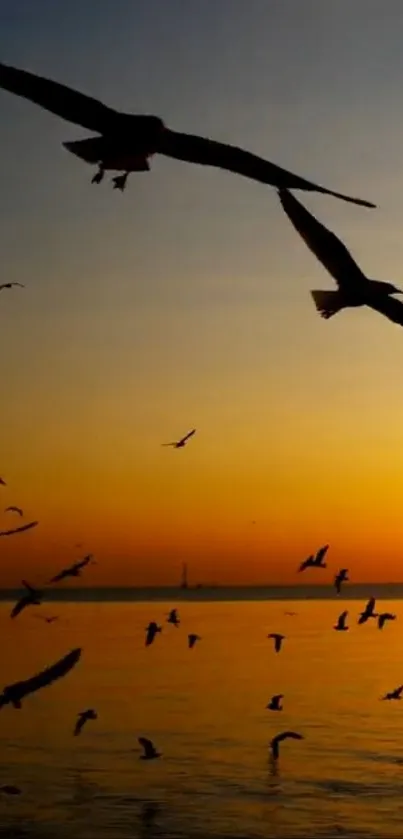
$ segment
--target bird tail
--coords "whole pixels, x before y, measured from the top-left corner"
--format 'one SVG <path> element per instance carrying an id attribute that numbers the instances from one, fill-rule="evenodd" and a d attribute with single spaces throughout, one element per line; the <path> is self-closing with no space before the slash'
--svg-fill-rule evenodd
<path id="1" fill-rule="evenodd" d="M 312 290 L 311 293 L 316 307 L 321 316 L 326 319 L 330 318 L 343 308 L 343 303 L 339 291 Z"/>

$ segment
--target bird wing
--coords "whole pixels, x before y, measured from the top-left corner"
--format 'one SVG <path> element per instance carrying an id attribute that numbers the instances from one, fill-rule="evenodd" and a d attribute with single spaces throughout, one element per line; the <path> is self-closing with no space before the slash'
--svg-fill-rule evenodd
<path id="1" fill-rule="evenodd" d="M 148 756 L 153 755 L 155 750 L 152 741 L 147 738 L 143 737 L 139 737 L 138 740 L 139 743 L 142 747 L 144 751 L 145 756 Z"/>
<path id="2" fill-rule="evenodd" d="M 299 568 L 298 571 L 301 572 L 311 565 L 313 560 L 313 555 L 311 555 L 305 560 L 301 563 Z"/>
<path id="3" fill-rule="evenodd" d="M 279 190 L 280 201 L 285 212 L 293 225 L 311 251 L 336 281 L 340 287 L 356 283 L 360 284 L 367 281 L 361 270 L 343 243 L 311 214 L 288 190 Z"/>
<path id="4" fill-rule="evenodd" d="M 73 566 L 75 570 L 78 570 L 84 567 L 90 562 L 92 558 L 93 558 L 91 553 L 82 559 Z"/>
<path id="5" fill-rule="evenodd" d="M 19 699 L 42 688 L 47 686 L 65 675 L 77 664 L 82 652 L 81 648 L 74 649 L 54 664 L 46 668 L 29 679 L 15 683 L 7 687 L 7 695 L 3 694 L 0 698 L 0 707 L 10 701 L 13 695 Z"/>
<path id="6" fill-rule="evenodd" d="M 370 612 L 371 614 L 374 610 L 376 602 L 376 598 L 372 597 L 368 600 L 368 602 L 365 608 L 365 612 Z"/>
<path id="7" fill-rule="evenodd" d="M 238 147 L 223 143 L 199 136 L 166 130 L 161 135 L 158 150 L 160 154 L 188 162 L 220 168 L 249 178 L 256 181 L 281 188 L 296 189 L 319 192 L 332 195 L 346 201 L 370 207 L 376 206 L 365 201 L 334 192 L 309 181 L 270 162 Z"/>
<path id="8" fill-rule="evenodd" d="M 184 436 L 179 442 L 183 443 L 185 442 L 191 437 L 195 434 L 196 430 L 197 429 L 193 429 Z"/>
<path id="9" fill-rule="evenodd" d="M 380 614 L 378 618 L 378 625 L 379 629 L 382 629 L 384 625 L 387 618 L 386 617 L 384 614 Z"/>
<path id="10" fill-rule="evenodd" d="M 6 508 L 5 507 L 5 512 L 15 512 L 19 514 L 21 516 L 23 516 L 23 512 L 21 508 L 14 506 L 10 506 Z"/>
<path id="11" fill-rule="evenodd" d="M 64 85 L 24 70 L 15 68 L 4 64 L 0 64 L 0 87 L 32 102 L 66 120 L 81 126 L 89 130 L 104 133 L 116 119 L 119 114 L 99 101 Z"/>
<path id="12" fill-rule="evenodd" d="M 71 569 L 64 569 L 56 575 L 52 578 L 51 577 L 50 583 L 53 583 L 58 582 L 65 578 L 65 577 L 69 576 L 70 572 Z"/>
<path id="13" fill-rule="evenodd" d="M 316 563 L 320 564 L 322 560 L 325 556 L 329 548 L 329 547 L 328 543 L 327 545 L 321 547 L 318 551 L 315 558 L 315 563 Z"/>
<path id="14" fill-rule="evenodd" d="M 277 742 L 281 742 L 286 739 L 295 739 L 299 740 L 304 739 L 302 735 L 298 733 L 291 731 L 285 731 L 281 733 L 275 738 L 274 738 Z"/>
<path id="15" fill-rule="evenodd" d="M 397 688 L 396 689 L 394 692 L 397 695 L 401 695 L 401 694 L 403 691 L 403 685 L 402 685 Z"/>
<path id="16" fill-rule="evenodd" d="M 370 303 L 367 303 L 368 306 L 383 315 L 396 324 L 403 326 L 403 303 L 391 296 L 386 295 L 382 296 L 380 296 L 373 299 L 372 298 Z"/>
<path id="17" fill-rule="evenodd" d="M 38 525 L 39 521 L 35 521 L 31 522 L 14 529 L 6 531 L 0 531 L 0 536 L 7 536 L 26 531 Z"/>
<path id="18" fill-rule="evenodd" d="M 12 610 L 9 617 L 13 618 L 17 617 L 20 612 L 28 605 L 29 601 L 27 597 L 28 596 L 24 596 L 16 603 Z"/>

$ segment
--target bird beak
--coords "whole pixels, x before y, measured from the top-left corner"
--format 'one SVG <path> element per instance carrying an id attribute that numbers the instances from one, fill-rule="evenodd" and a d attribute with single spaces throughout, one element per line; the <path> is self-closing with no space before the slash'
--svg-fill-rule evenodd
<path id="1" fill-rule="evenodd" d="M 397 294 L 403 294 L 403 291 L 395 287 L 394 288 L 394 293 Z"/>

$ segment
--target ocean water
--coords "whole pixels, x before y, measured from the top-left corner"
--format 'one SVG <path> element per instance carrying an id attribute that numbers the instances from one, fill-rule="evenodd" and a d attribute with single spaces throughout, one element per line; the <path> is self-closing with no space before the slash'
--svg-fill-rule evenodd
<path id="1" fill-rule="evenodd" d="M 83 647 L 82 661 L 62 681 L 26 699 L 21 712 L 6 706 L 0 712 L 0 782 L 21 786 L 21 797 L 0 798 L 0 837 L 32 839 L 102 839 L 176 837 L 183 839 L 337 837 L 402 837 L 403 829 L 403 702 L 379 702 L 381 695 L 403 682 L 403 661 L 399 613 L 401 601 L 382 600 L 382 610 L 397 613 L 399 619 L 379 631 L 374 620 L 360 627 L 355 623 L 363 601 L 348 600 L 350 631 L 338 634 L 331 628 L 345 605 L 343 599 L 302 601 L 179 602 L 180 628 L 165 624 L 166 614 L 177 602 L 124 602 L 54 603 L 22 613 L 14 622 L 9 619 L 10 603 L 0 603 L 0 671 L 3 685 L 27 677 L 78 645 Z M 285 728 L 300 732 L 305 740 L 283 742 L 276 772 L 268 758 L 269 739 Z M 78 710 L 95 706 L 100 717 L 75 738 L 71 735 Z M 164 755 L 159 761 L 142 762 L 137 741 L 138 735 L 149 736 Z M 151 619 L 164 623 L 163 631 L 149 649 L 144 647 L 144 628 Z M 273 693 L 284 693 L 284 710 L 278 714 L 264 709 Z M 274 631 L 287 635 L 282 651 L 276 655 L 267 634 Z M 203 639 L 192 651 L 187 648 L 187 632 L 197 632 Z M 59 621 L 49 625 L 35 618 L 34 614 L 59 614 Z"/>

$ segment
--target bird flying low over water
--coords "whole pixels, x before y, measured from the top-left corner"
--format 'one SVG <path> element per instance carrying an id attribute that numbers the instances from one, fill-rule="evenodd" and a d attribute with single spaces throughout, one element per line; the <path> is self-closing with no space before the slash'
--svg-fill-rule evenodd
<path id="1" fill-rule="evenodd" d="M 26 287 L 22 284 L 18 282 L 8 282 L 10 283 L 6 283 L 0 284 L 0 291 L 2 291 L 4 289 L 10 289 L 13 287 L 20 287 L 22 288 Z"/>
<path id="2" fill-rule="evenodd" d="M 174 607 L 169 613 L 167 617 L 167 622 L 177 627 L 179 627 L 180 623 L 180 620 L 178 614 L 178 610 Z"/>
<path id="3" fill-rule="evenodd" d="M 334 627 L 335 630 L 340 631 L 346 631 L 350 628 L 346 625 L 346 620 L 348 615 L 348 611 L 343 611 L 338 618 L 337 624 Z"/>
<path id="4" fill-rule="evenodd" d="M 40 523 L 37 521 L 33 521 L 28 523 L 17 528 L 5 531 L 0 531 L 0 537 L 3 536 L 8 536 L 27 531 L 37 526 Z"/>
<path id="5" fill-rule="evenodd" d="M 401 685 L 392 691 L 385 694 L 386 695 L 381 698 L 383 700 L 401 700 L 402 698 L 403 689 L 403 685 Z"/>
<path id="6" fill-rule="evenodd" d="M 15 683 L 5 687 L 0 695 L 0 708 L 7 704 L 11 704 L 15 709 L 21 709 L 21 701 L 28 695 L 38 690 L 51 684 L 55 681 L 64 676 L 75 666 L 80 658 L 82 652 L 81 648 L 75 648 L 61 659 L 55 663 L 29 679 Z"/>
<path id="7" fill-rule="evenodd" d="M 280 202 L 289 219 L 308 247 L 335 280 L 338 286 L 338 291 L 312 290 L 311 294 L 318 311 L 323 318 L 328 319 L 344 308 L 366 306 L 375 310 L 397 324 L 403 326 L 403 304 L 389 295 L 399 294 L 403 292 L 389 283 L 368 279 L 361 270 L 343 243 L 323 225 L 287 190 L 279 190 Z"/>
<path id="8" fill-rule="evenodd" d="M 139 737 L 138 740 L 139 744 L 142 746 L 144 753 L 140 757 L 141 760 L 150 760 L 158 758 L 163 755 L 157 751 L 152 741 L 147 738 L 143 737 Z"/>
<path id="9" fill-rule="evenodd" d="M 16 506 L 10 506 L 6 508 L 5 507 L 5 512 L 13 512 L 17 513 L 20 517 L 23 517 L 23 510 L 20 508 Z"/>
<path id="10" fill-rule="evenodd" d="M 68 577 L 79 577 L 82 569 L 88 565 L 91 561 L 94 555 L 90 554 L 83 559 L 64 569 L 58 574 L 51 578 L 50 583 L 55 583 L 60 581 Z"/>
<path id="11" fill-rule="evenodd" d="M 145 645 L 148 646 L 152 644 L 155 638 L 156 634 L 162 632 L 162 627 L 158 626 L 156 622 L 151 621 L 146 629 L 146 636 Z"/>
<path id="12" fill-rule="evenodd" d="M 76 716 L 78 717 L 74 730 L 73 735 L 77 736 L 80 734 L 83 727 L 88 720 L 95 720 L 98 718 L 95 709 L 88 709 L 80 713 Z"/>
<path id="13" fill-rule="evenodd" d="M 274 648 L 276 653 L 280 652 L 282 644 L 282 641 L 285 640 L 285 636 L 281 634 L 277 633 L 271 633 L 266 637 L 275 639 L 274 640 Z"/>
<path id="14" fill-rule="evenodd" d="M 192 633 L 188 635 L 188 647 L 191 649 L 195 646 L 196 642 L 201 640 L 201 637 L 196 634 Z"/>
<path id="15" fill-rule="evenodd" d="M 381 629 L 383 628 L 384 624 L 388 621 L 396 620 L 396 615 L 390 613 L 384 612 L 386 613 L 382 613 L 378 614 L 378 628 Z"/>
<path id="16" fill-rule="evenodd" d="M 376 602 L 374 597 L 371 597 L 368 601 L 363 612 L 361 612 L 358 620 L 358 624 L 362 624 L 366 622 L 371 618 L 375 618 L 379 616 L 375 612 L 375 606 Z"/>
<path id="17" fill-rule="evenodd" d="M 32 587 L 29 583 L 22 579 L 22 583 L 26 590 L 26 592 L 15 605 L 10 613 L 10 617 L 13 618 L 17 617 L 24 608 L 31 605 L 40 605 L 42 601 L 43 594 L 38 590 Z"/>
<path id="18" fill-rule="evenodd" d="M 315 556 L 312 555 L 302 562 L 298 570 L 300 572 L 304 571 L 307 567 L 322 568 L 328 567 L 324 561 L 324 558 L 329 548 L 329 545 L 325 545 L 320 548 L 317 552 Z"/>
<path id="19" fill-rule="evenodd" d="M 340 594 L 342 582 L 347 582 L 349 581 L 348 574 L 348 569 L 346 568 L 342 568 L 335 576 L 334 580 L 334 584 L 336 589 L 337 594 Z"/>
<path id="20" fill-rule="evenodd" d="M 178 441 L 171 442 L 167 443 L 163 443 L 162 446 L 171 446 L 177 449 L 182 448 L 183 448 L 189 439 L 196 433 L 196 429 L 193 429 L 182 438 Z"/>
<path id="21" fill-rule="evenodd" d="M 168 129 L 161 118 L 149 115 L 135 115 L 116 111 L 93 98 L 59 83 L 24 70 L 0 63 L 0 87 L 14 94 L 25 98 L 56 115 L 100 135 L 62 144 L 66 149 L 90 164 L 98 164 L 99 168 L 93 179 L 94 183 L 101 183 L 106 170 L 124 171 L 124 175 L 113 178 L 114 187 L 124 191 L 129 172 L 145 172 L 150 170 L 149 158 L 158 153 L 181 161 L 220 168 L 272 186 L 313 191 L 331 195 L 346 201 L 368 207 L 375 207 L 372 203 L 333 191 L 309 181 L 238 147 L 214 141 L 203 137 L 176 132 Z"/>
<path id="22" fill-rule="evenodd" d="M 269 702 L 266 707 L 268 709 L 274 711 L 282 711 L 283 709 L 281 700 L 285 697 L 281 694 L 279 695 L 274 695 Z"/>
<path id="23" fill-rule="evenodd" d="M 294 739 L 301 740 L 305 738 L 301 734 L 291 731 L 284 731 L 273 738 L 270 743 L 270 746 L 273 759 L 276 760 L 279 758 L 279 744 L 286 739 Z"/>

